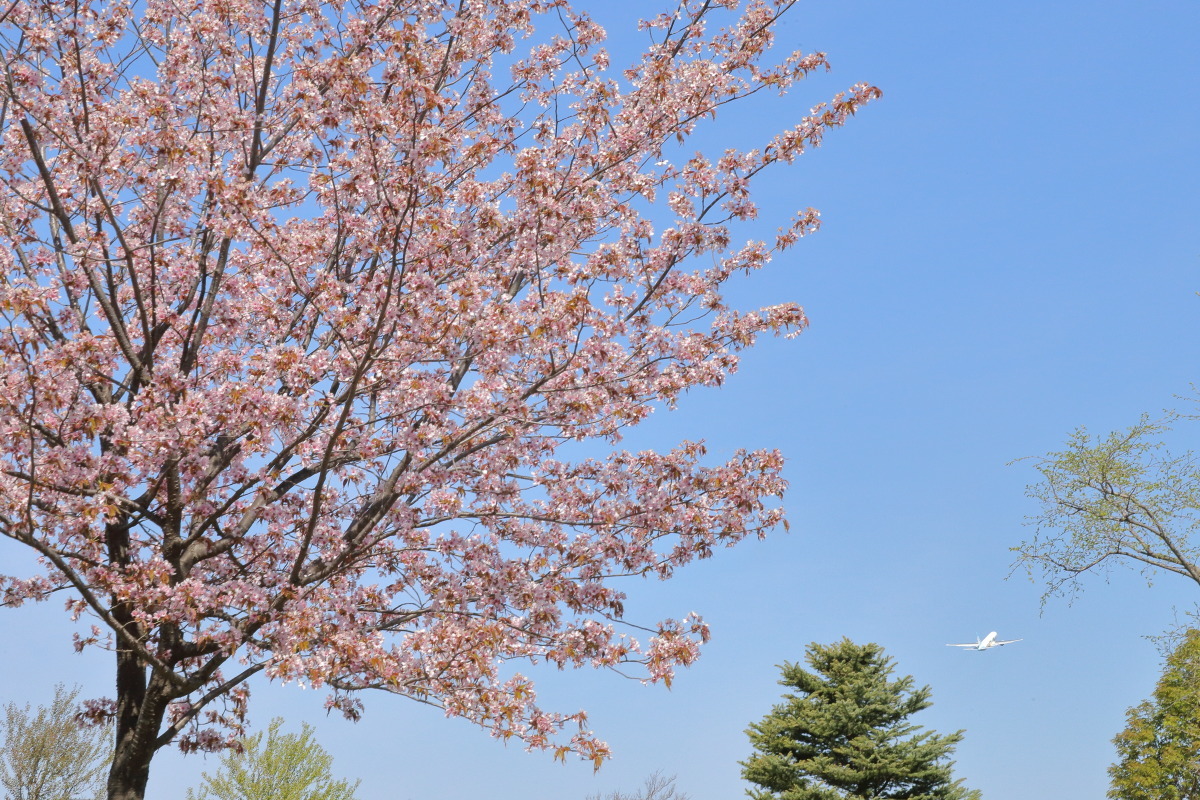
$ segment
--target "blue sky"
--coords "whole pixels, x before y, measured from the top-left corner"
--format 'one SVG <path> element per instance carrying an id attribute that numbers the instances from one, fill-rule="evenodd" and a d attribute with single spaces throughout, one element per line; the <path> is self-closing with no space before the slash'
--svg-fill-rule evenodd
<path id="1" fill-rule="evenodd" d="M 670 691 L 603 673 L 538 673 L 544 704 L 565 711 L 584 707 L 616 755 L 601 771 L 508 747 L 434 710 L 388 696 L 368 697 L 366 718 L 357 725 L 323 715 L 320 693 L 256 684 L 252 718 L 262 728 L 276 714 L 313 723 L 341 775 L 361 778 L 360 800 L 488 797 L 494 800 L 580 800 L 590 793 L 636 788 L 655 769 L 673 775 L 693 800 L 728 800 L 743 795 L 737 762 L 750 752 L 743 730 L 779 699 L 776 663 L 802 659 L 806 643 L 849 638 L 883 644 L 902 672 L 932 686 L 935 706 L 913 720 L 938 731 L 966 730 L 957 754 L 958 774 L 990 800 L 1100 798 L 1125 708 L 1148 696 L 1159 673 L 1160 657 L 1145 635 L 1160 632 L 1197 597 L 1196 587 L 1165 578 L 1150 588 L 1134 573 L 1096 579 L 1073 605 L 1053 600 L 1041 614 L 1040 587 L 1010 572 L 1011 548 L 1029 533 L 1021 521 L 1036 510 L 1023 489 L 1036 476 L 1030 464 L 1009 462 L 1055 449 L 1078 424 L 1102 432 L 1169 405 L 1198 378 L 1200 113 L 1193 97 L 1200 70 L 1200 6 L 1190 0 L 982 3 L 807 0 L 781 28 L 787 44 L 828 52 L 834 68 L 781 100 L 777 97 L 719 121 L 709 138 L 744 143 L 790 123 L 833 92 L 865 79 L 886 94 L 788 171 L 777 171 L 757 187 L 767 233 L 800 206 L 821 208 L 825 229 L 736 290 L 743 306 L 797 299 L 813 324 L 797 341 L 770 340 L 745 357 L 742 370 L 722 390 L 696 393 L 631 436 L 628 445 L 665 447 L 681 438 L 706 438 L 715 457 L 738 447 L 779 446 L 789 457 L 791 532 L 716 554 L 668 583 L 630 583 L 630 617 L 649 621 L 697 610 L 713 625 L 713 642 Z M 83 683 L 85 694 L 105 694 L 111 673 L 103 654 L 73 656 L 66 619 L 56 605 L 5 611 L 0 620 L 13 645 L 0 664 L 1 699 L 43 702 L 56 681 Z M 150 797 L 176 798 L 216 761 L 168 754 L 155 762 Z M 658 7 L 649 2 L 585 3 L 621 43 L 620 24 Z M 980 655 L 944 647 L 993 630 L 1023 643 Z M 1196 432 L 1184 429 L 1177 440 L 1188 447 Z"/>

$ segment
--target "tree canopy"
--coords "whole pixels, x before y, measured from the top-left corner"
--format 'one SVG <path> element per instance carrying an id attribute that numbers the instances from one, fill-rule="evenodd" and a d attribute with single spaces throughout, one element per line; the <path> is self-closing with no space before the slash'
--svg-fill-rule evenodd
<path id="1" fill-rule="evenodd" d="M 199 791 L 188 790 L 187 800 L 354 800 L 357 783 L 334 778 L 332 774 L 332 757 L 315 739 L 312 727 L 304 723 L 299 734 L 282 732 L 283 720 L 276 717 L 267 729 L 245 739 L 240 749 L 222 754 L 220 769 L 214 774 L 204 773 Z"/>
<path id="2" fill-rule="evenodd" d="M 780 704 L 746 731 L 755 751 L 743 764 L 742 776 L 755 786 L 746 793 L 755 800 L 979 800 L 979 791 L 965 789 L 952 775 L 951 753 L 962 738 L 962 731 L 942 736 L 907 721 L 912 714 L 931 706 L 929 686 L 915 689 L 911 675 L 892 680 L 893 662 L 877 644 L 859 645 L 844 639 L 831 645 L 809 644 L 805 659 L 811 671 L 791 662 L 783 664 L 781 684 L 791 688 Z"/>
<path id="3" fill-rule="evenodd" d="M 0 10 L 0 238 L 0 533 L 35 552 L 45 570 L 0 578 L 6 605 L 68 592 L 70 611 L 96 624 L 78 643 L 114 651 L 116 695 L 88 706 L 94 718 L 115 720 L 116 748 L 107 786 L 111 800 L 142 798 L 154 753 L 173 741 L 185 750 L 220 750 L 240 740 L 253 675 L 329 689 L 329 706 L 356 718 L 362 689 L 379 689 L 435 705 L 503 737 L 600 762 L 609 754 L 584 717 L 540 709 L 530 681 L 504 664 L 527 659 L 565 667 L 636 665 L 651 682 L 694 660 L 708 629 L 696 615 L 649 625 L 649 637 L 629 638 L 617 576 L 670 576 L 680 566 L 782 524 L 782 454 L 766 449 L 710 463 L 699 441 L 659 452 L 620 450 L 621 433 L 694 387 L 720 385 L 761 334 L 798 334 L 807 320 L 794 301 L 746 311 L 727 304 L 722 287 L 732 275 L 756 271 L 818 226 L 817 211 L 803 208 L 768 241 L 737 242 L 737 225 L 759 213 L 750 189 L 766 169 L 793 161 L 880 92 L 857 84 L 746 149 L 686 150 L 687 141 L 725 106 L 762 92 L 784 92 L 827 63 L 823 54 L 772 50 L 777 23 L 795 0 L 683 2 L 645 22 L 646 50 L 630 64 L 612 67 L 601 27 L 566 1 L 255 0 L 22 0 Z"/>
<path id="4" fill-rule="evenodd" d="M 78 719 L 82 709 L 76 702 L 80 689 L 57 685 L 51 704 L 34 709 L 28 704 L 21 706 L 11 702 L 4 706 L 0 720 L 0 783 L 4 800 L 95 800 L 103 796 L 106 772 L 112 749 L 112 730 L 107 727 L 82 725 Z"/>
<path id="5" fill-rule="evenodd" d="M 1029 495 L 1041 503 L 1041 512 L 1031 521 L 1037 526 L 1036 536 L 1017 547 L 1019 565 L 1045 576 L 1048 595 L 1078 590 L 1080 577 L 1122 565 L 1138 569 L 1150 579 L 1163 574 L 1177 575 L 1200 585 L 1200 542 L 1194 538 L 1200 527 L 1200 466 L 1191 452 L 1172 453 L 1165 440 L 1174 426 L 1186 420 L 1176 413 L 1158 421 L 1145 416 L 1131 428 L 1095 437 L 1082 428 L 1073 433 L 1064 450 L 1051 453 L 1036 462 L 1043 480 L 1029 487 Z"/>
<path id="6" fill-rule="evenodd" d="M 1128 710 L 1126 728 L 1114 740 L 1118 759 L 1109 770 L 1112 782 L 1108 797 L 1114 800 L 1197 800 L 1200 796 L 1200 630 L 1191 629 L 1168 657 L 1152 698 Z"/>

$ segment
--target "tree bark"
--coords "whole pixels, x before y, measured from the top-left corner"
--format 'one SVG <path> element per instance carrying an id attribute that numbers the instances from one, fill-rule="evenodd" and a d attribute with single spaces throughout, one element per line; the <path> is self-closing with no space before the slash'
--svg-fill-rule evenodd
<path id="1" fill-rule="evenodd" d="M 149 774 L 150 757 L 153 751 L 139 734 L 139 724 L 145 704 L 147 683 L 145 670 L 136 654 L 126 647 L 118 645 L 117 654 L 117 708 L 115 752 L 107 783 L 108 800 L 144 800 Z"/>
<path id="2" fill-rule="evenodd" d="M 124 636 L 117 635 L 116 640 L 116 707 L 114 756 L 107 783 L 108 800 L 144 800 L 149 774 L 149 765 L 155 749 L 154 742 L 166 704 L 150 702 L 158 692 L 150 691 L 146 665 Z M 105 526 L 110 561 L 121 566 L 128 564 L 129 530 L 125 524 L 114 523 Z M 132 640 L 140 639 L 141 627 L 133 616 L 131 604 L 127 601 L 114 602 L 111 611 L 112 619 Z M 160 706 L 157 720 L 153 719 L 156 705 Z"/>

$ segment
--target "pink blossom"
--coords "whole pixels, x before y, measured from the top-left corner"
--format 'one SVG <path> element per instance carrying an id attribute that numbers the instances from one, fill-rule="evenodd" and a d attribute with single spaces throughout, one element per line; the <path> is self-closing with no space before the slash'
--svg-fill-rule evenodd
<path id="1" fill-rule="evenodd" d="M 504 666 L 522 660 L 572 667 L 638 667 L 649 681 L 666 681 L 696 658 L 708 631 L 698 617 L 660 622 L 642 642 L 626 621 L 619 576 L 659 576 L 782 524 L 783 458 L 774 451 L 741 452 L 714 464 L 697 441 L 660 453 L 617 450 L 622 433 L 694 387 L 720 385 L 762 333 L 795 335 L 808 323 L 793 302 L 747 312 L 728 307 L 721 286 L 734 273 L 758 270 L 818 226 L 817 212 L 805 209 L 771 242 L 738 243 L 735 224 L 762 213 L 752 198 L 759 173 L 812 147 L 880 92 L 859 84 L 755 149 L 679 157 L 678 147 L 722 106 L 767 88 L 783 92 L 826 62 L 822 53 L 768 60 L 775 22 L 791 1 L 688 4 L 647 22 L 656 41 L 636 64 L 614 73 L 600 27 L 561 0 L 456 4 L 221 0 L 111 2 L 30 0 L 13 4 L 0 20 L 8 77 L 0 136 L 0 319 L 0 532 L 37 553 L 45 573 L 0 578 L 4 606 L 70 590 L 69 612 L 96 625 L 76 646 L 112 648 L 117 665 L 117 700 L 90 703 L 88 717 L 116 719 L 119 798 L 140 797 L 152 753 L 173 741 L 188 752 L 236 746 L 248 709 L 247 679 L 256 674 L 329 690 L 329 706 L 355 719 L 363 710 L 356 690 L 375 687 L 439 706 L 504 738 L 601 762 L 610 752 L 578 715 L 541 710 L 532 686 Z M 597 441 L 599 457 L 570 460 L 565 443 Z"/>

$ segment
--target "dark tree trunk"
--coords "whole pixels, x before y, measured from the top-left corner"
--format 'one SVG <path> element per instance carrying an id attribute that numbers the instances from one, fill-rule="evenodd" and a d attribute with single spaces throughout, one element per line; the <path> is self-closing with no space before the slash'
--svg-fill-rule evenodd
<path id="1" fill-rule="evenodd" d="M 149 679 L 147 667 L 125 637 L 118 635 L 116 639 L 116 692 L 115 749 L 107 783 L 108 800 L 144 800 L 151 758 L 157 748 L 155 742 L 166 705 L 157 686 Z M 106 528 L 109 557 L 112 564 L 128 565 L 129 528 L 121 524 L 108 524 Z M 128 637 L 136 641 L 141 638 L 141 629 L 128 602 L 117 602 L 109 609 L 113 619 Z"/>
<path id="2" fill-rule="evenodd" d="M 117 687 L 116 746 L 107 784 L 108 800 L 144 800 L 152 757 L 163 744 L 161 730 L 168 705 L 172 697 L 166 681 L 159 675 L 150 674 L 136 653 L 120 647 L 117 652 Z"/>
<path id="3" fill-rule="evenodd" d="M 117 707 L 115 752 L 107 783 L 108 800 L 144 800 L 149 773 L 150 757 L 153 751 L 139 734 L 139 724 L 146 700 L 146 672 L 137 655 L 124 647 L 118 645 L 117 656 Z"/>

